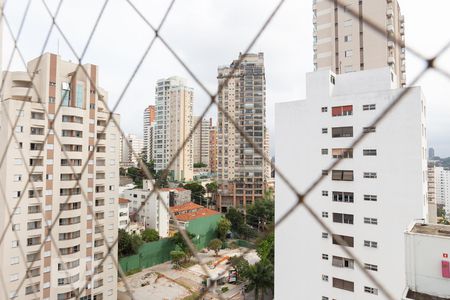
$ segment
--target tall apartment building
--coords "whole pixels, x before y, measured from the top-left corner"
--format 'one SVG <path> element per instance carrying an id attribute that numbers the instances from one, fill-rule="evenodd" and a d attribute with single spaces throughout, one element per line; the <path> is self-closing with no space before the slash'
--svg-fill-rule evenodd
<path id="1" fill-rule="evenodd" d="M 200 121 L 201 122 L 197 128 L 194 132 L 193 137 L 193 160 L 194 164 L 199 163 L 205 164 L 205 165 L 209 166 L 210 162 L 210 127 L 211 121 L 205 118 Z M 194 116 L 193 119 L 193 125 L 200 120 L 200 117 Z"/>
<path id="2" fill-rule="evenodd" d="M 7 290 L 1 292 L 1 299 L 6 293 L 10 299 L 70 299 L 79 295 L 81 299 L 117 299 L 117 271 L 114 266 L 113 257 L 108 255 L 108 244 L 112 244 L 117 237 L 118 227 L 117 223 L 119 174 L 119 130 L 112 122 L 106 127 L 109 114 L 104 103 L 107 99 L 107 92 L 91 85 L 91 80 L 73 63 L 64 61 L 57 55 L 48 53 L 29 62 L 27 67 L 28 72 L 5 72 L 5 85 L 0 114 L 0 139 L 7 142 L 14 131 L 18 141 L 0 143 L 0 152 L 6 155 L 0 167 L 0 184 L 4 201 L 0 201 L 0 231 L 5 233 L 0 248 L 0 275 L 6 285 Z M 94 83 L 98 82 L 98 67 L 87 63 L 84 67 Z M 8 207 L 15 210 L 10 225 Z M 23 277 L 27 277 L 22 287 L 15 293 Z M 112 253 L 117 260 L 117 246 L 113 246 Z M 53 241 L 45 236 L 50 232 L 50 225 Z M 36 78 L 31 82 L 29 75 L 34 73 Z M 11 129 L 11 123 L 17 119 L 17 124 Z M 114 118 L 119 122 L 119 116 L 114 113 Z"/>
<path id="3" fill-rule="evenodd" d="M 218 115 L 217 139 L 218 147 L 218 161 L 217 176 L 219 187 L 219 193 L 217 208 L 222 211 L 226 211 L 229 206 L 244 208 L 262 197 L 266 182 L 265 171 L 265 161 L 242 136 L 235 128 L 228 118 L 219 110 Z M 238 60 L 234 60 L 230 66 L 218 67 L 218 83 L 224 87 L 218 97 L 219 104 L 240 127 L 259 149 L 266 151 L 266 118 L 265 114 L 266 108 L 266 90 L 264 59 L 264 53 L 240 55 Z M 232 72 L 235 67 L 236 71 Z"/>
<path id="4" fill-rule="evenodd" d="M 192 120 L 193 98 L 193 89 L 187 86 L 185 79 L 178 77 L 170 77 L 170 78 L 158 80 L 155 91 L 156 103 L 156 120 L 154 132 L 154 144 L 153 155 L 156 171 L 163 170 L 169 165 L 170 161 L 174 158 L 174 163 L 169 167 L 170 175 L 174 180 L 185 181 L 193 180 L 193 162 L 192 139 L 184 146 L 180 153 L 177 154 L 178 149 L 182 146 L 184 141 L 188 138 L 193 126 Z"/>
<path id="5" fill-rule="evenodd" d="M 444 207 L 447 216 L 450 217 L 450 184 L 449 186 L 450 180 L 450 170 L 442 167 L 434 167 L 435 179 L 435 188 L 436 186 L 435 192 L 436 202 L 438 206 Z"/>
<path id="6" fill-rule="evenodd" d="M 277 165 L 298 191 L 303 192 L 321 175 L 326 177 L 304 198 L 309 206 L 335 234 L 328 234 L 303 206 L 299 206 L 276 230 L 276 240 L 275 299 L 368 299 L 374 295 L 379 299 L 387 299 L 337 243 L 337 236 L 343 239 L 351 250 L 361 261 L 366 269 L 392 293 L 395 299 L 401 299 L 405 281 L 404 233 L 412 220 L 426 218 L 427 208 L 427 156 L 425 110 L 426 104 L 420 88 L 413 86 L 405 96 L 375 128 L 370 126 L 381 112 L 388 107 L 403 90 L 396 81 L 396 77 L 388 67 L 337 75 L 327 70 L 307 74 L 306 90 L 306 100 L 276 104 L 276 141 Z M 276 220 L 298 202 L 298 198 L 281 179 L 276 177 Z M 368 133 L 354 149 L 349 147 L 361 133 Z M 338 158 L 344 158 L 330 173 L 325 170 Z M 295 276 L 289 271 L 295 269 Z"/>
<path id="7" fill-rule="evenodd" d="M 122 139 L 122 155 L 120 163 L 121 163 L 121 167 L 128 167 L 132 166 L 137 167 L 139 166 L 139 159 L 142 155 L 144 150 L 144 140 L 140 138 L 133 134 L 129 134 L 125 136 L 125 139 Z"/>
<path id="8" fill-rule="evenodd" d="M 153 144 L 154 128 L 156 117 L 156 107 L 153 105 L 149 105 L 144 111 L 144 117 L 143 121 L 144 126 L 143 130 L 144 134 L 144 139 L 143 154 L 145 161 L 149 161 L 153 160 Z"/>
<path id="9" fill-rule="evenodd" d="M 401 14 L 397 0 L 339 0 L 335 1 L 317 0 L 313 2 L 313 19 L 314 29 L 313 38 L 314 62 L 315 70 L 331 69 L 336 74 L 390 66 L 393 72 L 399 79 L 398 84 L 404 87 L 406 83 L 405 62 L 405 51 L 404 18 Z M 382 33 L 378 32 L 369 25 L 365 21 L 373 24 L 381 29 Z"/>
<path id="10" fill-rule="evenodd" d="M 434 163 L 429 161 L 428 164 L 427 175 L 428 173 L 427 180 L 428 203 L 429 211 L 428 222 L 434 224 L 438 223 L 437 222 L 437 211 L 436 190 L 436 175 Z"/>
<path id="11" fill-rule="evenodd" d="M 216 173 L 217 171 L 217 162 L 218 164 L 217 157 L 217 126 L 213 125 L 212 124 L 212 120 L 211 118 L 210 131 L 210 138 L 209 145 L 210 143 L 209 161 L 210 159 L 209 164 L 210 172 L 212 173 Z"/>

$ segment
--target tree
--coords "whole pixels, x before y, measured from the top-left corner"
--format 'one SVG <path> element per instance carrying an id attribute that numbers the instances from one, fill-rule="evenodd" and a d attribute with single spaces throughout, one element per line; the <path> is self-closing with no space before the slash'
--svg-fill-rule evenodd
<path id="1" fill-rule="evenodd" d="M 269 224 L 273 222 L 274 218 L 275 209 L 274 205 L 274 201 L 264 198 L 247 207 L 247 223 L 257 228 L 261 231 L 264 231 Z"/>
<path id="2" fill-rule="evenodd" d="M 273 266 L 274 264 L 274 259 L 275 251 L 274 247 L 275 239 L 274 233 L 272 232 L 263 239 L 258 245 L 256 249 L 257 252 L 261 260 L 268 260 Z"/>
<path id="3" fill-rule="evenodd" d="M 439 208 L 438 206 L 437 211 L 437 217 L 445 217 L 446 213 L 444 208 Z"/>
<path id="4" fill-rule="evenodd" d="M 179 249 L 185 253 L 185 261 L 191 260 L 190 259 L 193 254 L 188 245 L 183 237 L 180 232 L 176 232 L 174 236 L 171 238 L 172 240 Z M 185 231 L 191 242 L 194 237 L 195 239 L 195 235 L 186 231 Z"/>
<path id="5" fill-rule="evenodd" d="M 173 268 L 177 269 L 180 268 L 180 264 L 181 260 L 185 257 L 185 253 L 183 251 L 179 250 L 174 250 L 170 252 L 171 260 L 174 265 Z"/>
<path id="6" fill-rule="evenodd" d="M 228 210 L 228 211 L 225 216 L 231 223 L 231 228 L 234 232 L 241 233 L 241 230 L 244 224 L 244 218 L 242 214 L 234 208 L 232 207 L 231 206 Z"/>
<path id="7" fill-rule="evenodd" d="M 202 168 L 207 167 L 207 164 L 201 162 L 199 163 L 194 163 L 193 166 L 195 168 Z"/>
<path id="8" fill-rule="evenodd" d="M 246 278 L 246 276 L 249 266 L 249 264 L 247 260 L 241 256 L 232 256 L 230 259 L 230 263 L 231 265 L 237 272 L 238 279 L 242 280 Z"/>
<path id="9" fill-rule="evenodd" d="M 205 197 L 206 190 L 200 183 L 196 182 L 191 182 L 184 185 L 184 188 L 191 191 L 191 200 L 195 203 L 202 205 L 203 205 L 205 201 Z"/>
<path id="10" fill-rule="evenodd" d="M 148 228 L 150 229 L 145 229 L 141 234 L 141 236 L 144 242 L 151 242 L 159 240 L 159 232 L 154 229 L 152 229 Z"/>
<path id="11" fill-rule="evenodd" d="M 214 182 L 207 183 L 206 186 L 206 190 L 208 193 L 212 193 L 213 194 L 217 193 L 218 189 L 218 185 L 217 182 L 213 181 Z"/>
<path id="12" fill-rule="evenodd" d="M 215 252 L 215 256 L 218 256 L 218 254 L 221 248 L 222 248 L 223 242 L 219 239 L 212 239 L 208 245 L 208 249 L 211 250 L 213 250 Z"/>
<path id="13" fill-rule="evenodd" d="M 118 247 L 118 251 L 119 257 L 121 257 L 133 255 L 138 253 L 139 248 L 143 243 L 143 242 L 139 235 L 135 234 L 131 234 L 131 235 L 124 230 L 123 229 L 119 229 Z"/>
<path id="14" fill-rule="evenodd" d="M 231 227 L 231 222 L 227 219 L 223 217 L 221 217 L 221 218 L 218 222 L 217 227 L 217 231 L 218 237 L 220 240 L 225 241 L 227 233 L 230 231 Z"/>
<path id="15" fill-rule="evenodd" d="M 267 260 L 262 260 L 254 265 L 250 265 L 245 273 L 245 277 L 248 281 L 248 285 L 246 291 L 249 292 L 255 290 L 255 300 L 259 299 L 259 295 L 261 295 L 261 299 L 264 299 L 264 295 L 266 294 L 267 290 L 271 290 L 273 293 L 274 279 L 274 269 L 272 264 Z"/>

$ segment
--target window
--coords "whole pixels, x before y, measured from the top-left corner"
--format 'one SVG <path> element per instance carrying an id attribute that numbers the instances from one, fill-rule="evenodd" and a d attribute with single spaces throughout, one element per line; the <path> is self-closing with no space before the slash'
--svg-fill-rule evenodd
<path id="1" fill-rule="evenodd" d="M 15 132 L 18 133 L 23 133 L 23 126 L 16 126 Z"/>
<path id="2" fill-rule="evenodd" d="M 378 247 L 378 243 L 374 241 L 364 240 L 364 245 L 365 247 L 376 248 Z"/>
<path id="3" fill-rule="evenodd" d="M 328 129 L 326 128 L 322 128 L 322 134 L 327 134 L 328 133 Z"/>
<path id="4" fill-rule="evenodd" d="M 17 109 L 16 112 L 16 116 L 21 117 L 25 116 L 24 115 L 24 111 L 19 109 Z"/>
<path id="5" fill-rule="evenodd" d="M 328 212 L 322 212 L 322 217 L 324 218 L 328 218 Z"/>
<path id="6" fill-rule="evenodd" d="M 351 42 L 352 40 L 352 35 L 345 35 L 344 38 L 344 42 Z"/>
<path id="7" fill-rule="evenodd" d="M 10 264 L 13 265 L 18 264 L 19 262 L 19 257 L 17 256 L 13 256 L 15 257 L 11 257 L 10 260 Z"/>
<path id="8" fill-rule="evenodd" d="M 342 257 L 334 256 L 333 255 L 332 261 L 332 265 L 336 267 L 354 269 L 354 260 L 352 259 Z"/>
<path id="9" fill-rule="evenodd" d="M 14 180 L 15 182 L 19 182 L 22 181 L 22 175 L 20 174 L 16 174 L 18 175 L 14 175 Z"/>
<path id="10" fill-rule="evenodd" d="M 12 226 L 12 230 L 15 231 L 20 231 L 20 224 L 13 224 Z"/>
<path id="11" fill-rule="evenodd" d="M 346 57 L 351 57 L 352 55 L 352 50 L 347 50 L 344 52 L 345 56 Z"/>
<path id="12" fill-rule="evenodd" d="M 351 148 L 333 148 L 332 151 L 332 157 L 335 158 L 353 158 L 353 149 Z"/>
<path id="13" fill-rule="evenodd" d="M 365 269 L 373 271 L 378 271 L 378 267 L 377 265 L 369 264 L 365 263 L 364 265 Z"/>
<path id="14" fill-rule="evenodd" d="M 329 279 L 328 275 L 322 275 L 322 280 L 328 282 L 328 277 Z M 323 296 L 322 299 L 324 299 L 324 298 Z M 325 298 L 328 299 L 326 296 Z"/>
<path id="15" fill-rule="evenodd" d="M 340 235 L 332 234 L 333 244 L 337 245 L 341 245 L 339 242 L 340 241 L 339 238 L 342 239 L 345 244 L 341 244 L 343 245 L 342 246 L 354 247 L 354 238 L 349 236 Z"/>
<path id="16" fill-rule="evenodd" d="M 323 155 L 327 155 L 328 153 L 328 149 L 321 149 L 321 154 Z"/>
<path id="17" fill-rule="evenodd" d="M 19 278 L 19 274 L 17 273 L 13 273 L 15 274 L 11 274 L 10 277 L 10 282 L 13 282 L 18 280 Z"/>
<path id="18" fill-rule="evenodd" d="M 344 27 L 348 27 L 352 26 L 352 19 L 347 19 L 349 20 L 345 20 L 344 23 Z"/>
<path id="19" fill-rule="evenodd" d="M 349 170 L 333 170 L 332 173 L 332 180 L 337 181 L 353 181 L 354 177 L 353 175 L 353 171 Z"/>
<path id="20" fill-rule="evenodd" d="M 363 177 L 365 178 L 369 178 L 373 179 L 377 178 L 377 173 L 375 172 L 364 172 Z"/>
<path id="21" fill-rule="evenodd" d="M 323 238 L 327 239 L 328 237 L 328 233 L 327 232 L 323 232 L 322 234 L 322 238 Z"/>
<path id="22" fill-rule="evenodd" d="M 327 174 L 328 176 L 328 170 L 322 170 L 322 175 L 326 176 Z"/>
<path id="23" fill-rule="evenodd" d="M 19 241 L 17 240 L 13 240 L 12 243 L 11 247 L 13 248 L 17 248 L 19 245 Z"/>
<path id="24" fill-rule="evenodd" d="M 377 218 L 372 218 L 364 217 L 364 223 L 367 224 L 377 225 L 378 223 Z"/>
<path id="25" fill-rule="evenodd" d="M 328 196 L 328 191 L 322 191 L 322 196 Z"/>
<path id="26" fill-rule="evenodd" d="M 376 132 L 376 127 L 371 126 L 369 127 L 364 127 L 363 130 L 364 133 L 369 133 Z"/>
<path id="27" fill-rule="evenodd" d="M 354 222 L 354 216 L 350 214 L 334 213 L 333 214 L 333 222 L 336 223 L 353 224 Z"/>
<path id="28" fill-rule="evenodd" d="M 366 105 L 363 105 L 363 111 L 374 110 L 376 109 L 376 104 L 370 104 Z"/>
<path id="29" fill-rule="evenodd" d="M 327 112 L 328 110 L 328 108 L 326 107 L 322 107 L 321 110 L 323 112 Z"/>
<path id="30" fill-rule="evenodd" d="M 378 289 L 376 288 L 369 287 L 365 286 L 364 288 L 364 292 L 376 295 L 378 295 Z"/>
<path id="31" fill-rule="evenodd" d="M 377 195 L 364 195 L 364 201 L 377 201 Z"/>
<path id="32" fill-rule="evenodd" d="M 363 149 L 363 155 L 366 156 L 376 156 L 377 154 L 377 150 L 375 149 Z"/>
<path id="33" fill-rule="evenodd" d="M 343 192 L 333 191 L 333 201 L 336 202 L 344 202 L 353 203 L 354 201 L 354 193 L 350 192 Z"/>
<path id="34" fill-rule="evenodd" d="M 81 108 L 83 107 L 84 97 L 84 87 L 83 83 L 78 82 L 76 88 L 76 107 Z"/>
<path id="35" fill-rule="evenodd" d="M 332 137 L 334 138 L 349 137 L 353 137 L 353 127 L 335 127 L 333 128 L 332 129 Z"/>
<path id="36" fill-rule="evenodd" d="M 352 105 L 348 105 L 346 106 L 340 106 L 332 107 L 332 117 L 345 116 L 352 115 L 353 113 L 353 107 Z"/>
<path id="37" fill-rule="evenodd" d="M 354 290 L 354 283 L 350 281 L 345 280 L 337 278 L 333 278 L 333 287 L 353 292 Z"/>
<path id="38" fill-rule="evenodd" d="M 328 260 L 328 255 L 326 254 L 322 254 L 322 259 L 324 260 Z"/>
<path id="39" fill-rule="evenodd" d="M 330 82 L 333 84 L 335 84 L 335 76 L 331 75 L 330 78 Z"/>

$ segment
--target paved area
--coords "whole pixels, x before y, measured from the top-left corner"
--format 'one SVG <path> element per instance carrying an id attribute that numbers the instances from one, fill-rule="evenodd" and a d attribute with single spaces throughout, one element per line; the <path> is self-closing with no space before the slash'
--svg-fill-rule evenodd
<path id="1" fill-rule="evenodd" d="M 168 262 L 144 270 L 126 278 L 133 293 L 133 297 L 137 300 L 151 299 L 158 300 L 181 300 L 195 292 L 201 291 L 204 282 L 208 276 L 198 263 L 188 268 L 178 270 L 172 269 L 172 263 Z M 249 249 L 243 248 L 236 249 L 225 249 L 220 251 L 217 258 L 212 251 L 199 254 L 202 261 L 211 264 L 207 271 L 215 278 L 222 277 L 227 278 L 228 274 L 227 269 L 229 266 L 224 258 L 240 255 Z M 226 283 L 216 287 L 203 298 L 206 300 L 219 299 L 217 294 L 220 293 L 223 287 L 227 287 L 229 290 L 222 294 L 223 299 L 237 300 L 244 299 L 242 292 L 243 286 Z M 123 283 L 119 283 L 118 290 L 118 300 L 129 300 Z M 260 260 L 255 250 L 253 250 L 244 256 L 252 265 Z"/>

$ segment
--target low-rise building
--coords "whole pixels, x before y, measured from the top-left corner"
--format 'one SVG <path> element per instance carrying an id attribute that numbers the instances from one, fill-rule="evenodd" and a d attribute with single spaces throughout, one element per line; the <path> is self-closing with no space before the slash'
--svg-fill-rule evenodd
<path id="1" fill-rule="evenodd" d="M 157 193 L 153 191 L 152 185 L 146 180 L 144 180 L 143 189 L 137 189 L 125 190 L 122 197 L 129 200 L 129 211 L 130 219 L 135 222 L 140 222 L 144 224 L 146 228 L 151 228 L 157 230 L 159 234 L 159 236 L 163 238 L 168 237 L 169 231 L 169 213 L 165 208 L 169 206 L 170 192 L 165 190 L 161 190 Z"/>
<path id="2" fill-rule="evenodd" d="M 160 191 L 163 192 L 168 192 L 169 194 L 169 203 L 171 207 L 176 205 L 180 205 L 191 201 L 191 191 L 183 188 L 178 187 L 176 188 L 161 188 Z"/>
<path id="3" fill-rule="evenodd" d="M 450 261 L 449 257 L 450 251 L 450 226 L 444 225 L 413 223 L 405 234 L 406 266 L 406 287 L 402 299 L 405 300 L 417 299 L 422 300 L 439 300 L 450 299 Z"/>
<path id="4" fill-rule="evenodd" d="M 191 202 L 188 202 L 183 204 L 172 207 L 171 206 L 171 210 L 175 216 L 175 217 L 181 225 L 185 226 L 191 221 L 201 218 L 219 214 L 219 212 Z M 174 220 L 171 221 L 174 223 Z"/>
<path id="5" fill-rule="evenodd" d="M 129 222 L 129 200 L 125 198 L 118 198 L 119 205 L 118 222 L 118 228 L 121 229 L 126 229 Z"/>

